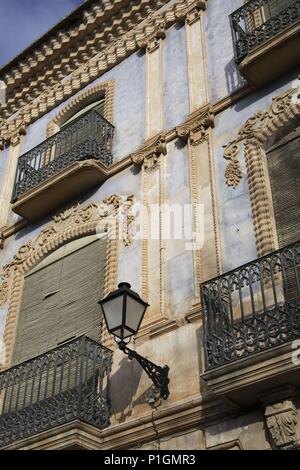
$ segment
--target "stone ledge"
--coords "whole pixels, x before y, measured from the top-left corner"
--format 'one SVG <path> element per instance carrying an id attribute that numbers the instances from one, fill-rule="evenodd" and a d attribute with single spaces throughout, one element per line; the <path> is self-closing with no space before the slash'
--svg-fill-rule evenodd
<path id="1" fill-rule="evenodd" d="M 300 386 L 300 366 L 295 364 L 292 359 L 293 351 L 291 342 L 279 346 L 233 362 L 209 371 L 202 374 L 202 378 L 206 383 L 208 389 L 219 397 L 225 397 L 242 406 L 254 405 L 259 402 L 261 394 L 268 390 L 282 385 L 289 384 L 296 386 Z"/>

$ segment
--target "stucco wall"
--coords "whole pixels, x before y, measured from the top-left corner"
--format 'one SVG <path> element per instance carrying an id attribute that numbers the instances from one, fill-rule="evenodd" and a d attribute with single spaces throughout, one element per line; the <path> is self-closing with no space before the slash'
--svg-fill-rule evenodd
<path id="1" fill-rule="evenodd" d="M 211 101 L 215 102 L 237 90 L 247 82 L 240 76 L 235 63 L 232 37 L 230 25 L 229 15 L 243 4 L 243 0 L 209 0 L 207 3 L 207 8 L 205 16 L 205 28 L 208 56 L 208 73 L 211 91 Z"/>

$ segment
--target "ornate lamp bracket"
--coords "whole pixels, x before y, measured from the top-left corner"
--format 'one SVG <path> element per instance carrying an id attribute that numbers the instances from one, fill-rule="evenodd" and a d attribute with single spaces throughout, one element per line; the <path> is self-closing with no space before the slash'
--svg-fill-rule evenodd
<path id="1" fill-rule="evenodd" d="M 124 352 L 128 356 L 129 360 L 136 359 L 144 370 L 148 376 L 152 381 L 155 387 L 160 393 L 161 398 L 165 400 L 169 397 L 169 389 L 168 385 L 170 381 L 168 376 L 169 372 L 169 368 L 166 364 L 164 367 L 158 366 L 152 362 L 140 355 L 136 352 L 128 348 L 124 342 L 120 342 L 119 345 L 120 350 Z"/>

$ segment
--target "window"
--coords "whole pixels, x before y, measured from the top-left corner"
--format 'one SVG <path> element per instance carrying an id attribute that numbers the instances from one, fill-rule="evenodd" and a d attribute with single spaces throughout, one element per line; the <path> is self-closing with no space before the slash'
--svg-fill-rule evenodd
<path id="1" fill-rule="evenodd" d="M 275 218 L 279 247 L 279 249 L 296 242 L 299 241 L 300 225 L 300 127 L 280 140 L 269 151 L 267 156 L 269 171 Z M 295 266 L 287 269 L 286 296 L 292 299 L 300 295 L 296 285 L 297 275 L 300 280 L 300 266 Z"/>
<path id="2" fill-rule="evenodd" d="M 78 111 L 71 117 L 68 119 L 63 123 L 62 123 L 60 127 L 61 129 L 70 123 L 75 120 L 83 114 L 93 109 L 94 109 L 100 114 L 104 117 L 105 105 L 105 98 L 101 98 L 103 99 L 93 102 L 84 107 Z"/>
<path id="3" fill-rule="evenodd" d="M 25 281 L 20 314 L 17 330 L 13 358 L 13 363 L 17 364 L 44 353 L 53 348 L 72 338 L 84 335 L 99 341 L 101 333 L 101 314 L 97 303 L 103 292 L 106 249 L 106 238 L 100 239 L 96 236 L 92 236 L 77 240 L 64 246 L 49 256 L 26 276 Z"/>

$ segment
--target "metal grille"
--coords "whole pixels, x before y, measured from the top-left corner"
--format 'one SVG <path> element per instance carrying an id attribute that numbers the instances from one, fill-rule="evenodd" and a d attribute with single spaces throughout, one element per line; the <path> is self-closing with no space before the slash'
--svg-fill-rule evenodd
<path id="1" fill-rule="evenodd" d="M 42 355 L 20 364 L 0 374 L 0 447 L 1 447 L 65 423 L 78 419 L 100 428 L 104 428 L 110 425 L 110 404 L 107 391 L 107 381 L 111 369 L 112 359 L 111 351 L 101 346 L 96 342 L 86 337 L 82 336 Z"/>
<path id="2" fill-rule="evenodd" d="M 236 62 L 239 63 L 253 50 L 260 45 L 264 43 L 274 36 L 300 20 L 300 0 L 281 0 L 280 4 L 274 5 L 274 0 L 251 0 L 230 15 L 231 24 L 234 41 L 234 45 Z"/>
<path id="3" fill-rule="evenodd" d="M 207 369 L 211 369 L 216 367 L 288 342 L 300 337 L 300 242 L 291 245 L 236 269 L 201 285 L 202 305 L 203 303 L 205 352 Z"/>
<path id="4" fill-rule="evenodd" d="M 75 120 L 60 131 L 45 141 L 19 158 L 17 168 L 12 200 L 13 203 L 25 192 L 39 185 L 69 166 L 76 161 L 81 161 L 89 159 L 94 159 L 99 161 L 108 167 L 113 163 L 112 150 L 112 142 L 114 131 L 114 127 L 100 115 L 96 109 L 87 112 Z"/>

